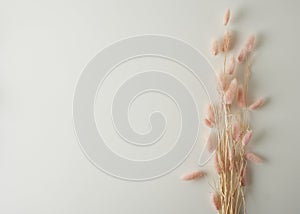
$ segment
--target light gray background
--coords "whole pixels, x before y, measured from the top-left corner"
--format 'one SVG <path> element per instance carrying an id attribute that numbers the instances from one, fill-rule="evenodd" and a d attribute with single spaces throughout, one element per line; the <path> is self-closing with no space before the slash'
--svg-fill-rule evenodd
<path id="1" fill-rule="evenodd" d="M 255 32 L 259 39 L 253 69 L 253 95 L 270 97 L 268 104 L 261 110 L 252 115 L 252 124 L 255 128 L 253 150 L 267 159 L 266 164 L 252 167 L 251 184 L 247 192 L 248 213 L 298 213 L 300 209 L 298 204 L 300 172 L 297 166 L 300 159 L 299 152 L 299 110 L 298 93 L 300 89 L 299 78 L 300 61 L 298 60 L 299 40 L 299 1 L 294 0 L 284 1 L 273 0 L 264 1 L 254 0 L 250 1 L 158 0 L 146 1 L 142 0 L 72 1 L 20 1 L 2 1 L 0 3 L 0 213 L 11 214 L 31 214 L 50 213 L 63 214 L 130 213 L 134 214 L 143 213 L 174 213 L 214 213 L 209 202 L 211 176 L 198 182 L 184 183 L 177 179 L 182 173 L 197 168 L 196 161 L 202 146 L 200 141 L 187 161 L 172 173 L 157 180 L 137 183 L 118 180 L 103 173 L 94 167 L 82 153 L 75 137 L 72 120 L 72 99 L 77 80 L 82 70 L 89 60 L 103 48 L 117 40 L 139 34 L 166 34 L 186 41 L 209 57 L 208 45 L 211 38 L 216 35 L 221 35 L 224 30 L 220 24 L 225 7 L 231 7 L 233 12 L 232 28 L 242 36 Z M 211 163 L 204 168 L 210 171 Z"/>

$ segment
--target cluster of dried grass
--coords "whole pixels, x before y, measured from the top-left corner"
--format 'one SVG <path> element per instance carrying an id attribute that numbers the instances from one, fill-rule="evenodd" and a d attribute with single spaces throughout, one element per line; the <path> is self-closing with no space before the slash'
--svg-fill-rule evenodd
<path id="1" fill-rule="evenodd" d="M 263 105 L 264 99 L 259 99 L 251 104 L 247 103 L 248 99 L 247 95 L 251 68 L 249 57 L 253 50 L 255 38 L 253 35 L 249 36 L 244 45 L 238 53 L 236 57 L 232 55 L 228 57 L 229 52 L 234 48 L 231 45 L 231 34 L 227 27 L 230 20 L 230 10 L 227 8 L 223 22 L 227 29 L 221 43 L 214 39 L 211 46 L 211 52 L 214 56 L 219 55 L 223 56 L 223 66 L 222 72 L 218 73 L 217 77 L 218 85 L 218 89 L 220 97 L 220 103 L 209 105 L 207 112 L 207 116 L 204 122 L 207 126 L 213 129 L 207 143 L 207 148 L 209 152 L 215 152 L 214 157 L 214 167 L 218 175 L 218 181 L 215 187 L 212 196 L 212 203 L 219 214 L 237 214 L 242 211 L 246 214 L 245 191 L 245 187 L 247 183 L 246 178 L 246 174 L 247 160 L 258 164 L 262 159 L 253 153 L 249 152 L 247 146 L 250 141 L 252 134 L 249 123 L 249 110 L 253 110 L 257 109 Z M 196 171 L 182 177 L 185 181 L 199 178 L 203 176 L 203 172 Z M 236 75 L 239 72 L 243 77 L 243 81 L 238 82 Z M 240 67 L 245 67 L 246 71 L 238 71 Z M 235 63 L 244 64 L 246 66 L 239 66 Z"/>

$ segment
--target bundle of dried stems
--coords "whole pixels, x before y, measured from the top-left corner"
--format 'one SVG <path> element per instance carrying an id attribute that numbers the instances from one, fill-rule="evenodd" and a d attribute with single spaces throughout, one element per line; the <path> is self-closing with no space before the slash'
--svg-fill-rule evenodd
<path id="1" fill-rule="evenodd" d="M 222 72 L 217 74 L 218 89 L 220 97 L 220 102 L 208 106 L 207 116 L 204 122 L 208 127 L 214 129 L 211 133 L 216 133 L 216 138 L 210 137 L 209 136 L 207 146 L 209 152 L 214 152 L 214 166 L 218 176 L 218 180 L 214 188 L 214 192 L 212 195 L 212 203 L 219 214 L 233 214 L 246 213 L 245 187 L 247 183 L 246 181 L 247 161 L 255 162 L 256 163 L 261 162 L 261 158 L 253 153 L 247 151 L 247 146 L 250 141 L 252 135 L 252 131 L 249 124 L 249 110 L 255 110 L 262 106 L 264 102 L 263 99 L 259 99 L 251 104 L 248 104 L 248 93 L 249 79 L 251 71 L 250 57 L 253 49 L 255 38 L 253 35 L 249 36 L 244 45 L 238 53 L 236 58 L 232 55 L 228 57 L 229 52 L 233 50 L 230 30 L 227 28 L 230 20 L 230 11 L 228 8 L 225 13 L 223 23 L 226 28 L 221 44 L 217 40 L 213 40 L 211 50 L 213 56 L 222 55 L 223 59 Z M 242 81 L 238 82 L 237 73 L 241 76 L 243 76 Z M 186 178 L 198 178 L 202 176 L 186 176 Z M 237 71 L 241 68 L 245 68 L 245 71 Z M 246 65 L 245 66 L 235 65 L 237 63 Z"/>

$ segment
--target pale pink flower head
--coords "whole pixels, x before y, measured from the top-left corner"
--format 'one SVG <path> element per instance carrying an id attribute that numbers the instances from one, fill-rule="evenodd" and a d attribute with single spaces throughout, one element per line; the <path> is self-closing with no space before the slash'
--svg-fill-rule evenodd
<path id="1" fill-rule="evenodd" d="M 217 136 L 212 132 L 209 136 L 207 140 L 207 148 L 208 152 L 212 153 L 213 152 L 214 152 L 217 146 Z"/>
<path id="2" fill-rule="evenodd" d="M 240 123 L 236 122 L 233 124 L 232 131 L 232 136 L 235 142 L 236 141 L 237 142 L 238 141 L 240 136 L 240 131 L 239 124 Z"/>
<path id="3" fill-rule="evenodd" d="M 215 155 L 214 158 L 214 167 L 217 173 L 220 174 L 221 174 L 222 171 L 219 163 L 217 155 Z"/>
<path id="4" fill-rule="evenodd" d="M 213 122 L 206 118 L 204 119 L 204 123 L 207 127 L 212 128 L 213 128 Z"/>
<path id="5" fill-rule="evenodd" d="M 227 85 L 227 81 L 226 76 L 223 72 L 219 72 L 217 75 L 218 84 L 220 89 L 223 91 L 226 89 Z"/>
<path id="6" fill-rule="evenodd" d="M 221 206 L 218 194 L 217 193 L 213 193 L 212 196 L 212 200 L 211 198 L 212 204 L 216 210 L 220 210 L 221 208 Z"/>
<path id="7" fill-rule="evenodd" d="M 225 27 L 228 23 L 230 18 L 230 10 L 231 9 L 227 8 L 224 15 L 223 22 L 223 23 Z"/>
<path id="8" fill-rule="evenodd" d="M 207 119 L 213 122 L 215 121 L 214 110 L 212 105 L 210 104 L 207 109 Z"/>
<path id="9" fill-rule="evenodd" d="M 237 57 L 237 61 L 240 63 L 243 63 L 246 57 L 247 52 L 244 48 L 242 49 L 241 50 L 238 55 Z"/>
<path id="10" fill-rule="evenodd" d="M 235 77 L 231 82 L 226 92 L 225 91 L 225 95 L 224 99 L 226 105 L 227 103 L 228 105 L 232 104 L 233 101 L 235 97 L 237 89 L 237 81 Z"/>
<path id="11" fill-rule="evenodd" d="M 240 107 L 242 108 L 246 106 L 245 98 L 244 93 L 243 87 L 241 86 L 238 87 L 237 96 L 237 102 L 239 106 Z"/>
<path id="12" fill-rule="evenodd" d="M 246 154 L 245 152 L 245 159 L 250 161 L 254 163 L 261 163 L 262 161 L 262 159 L 257 155 L 251 152 L 247 152 Z"/>
<path id="13" fill-rule="evenodd" d="M 255 37 L 256 36 L 252 35 L 248 37 L 245 44 L 245 50 L 249 52 L 252 51 L 254 45 Z"/>
<path id="14" fill-rule="evenodd" d="M 242 139 L 242 143 L 244 146 L 248 144 L 249 143 L 252 136 L 252 130 L 247 130 L 245 134 Z"/>
<path id="15" fill-rule="evenodd" d="M 212 42 L 211 47 L 211 52 L 213 56 L 216 56 L 218 53 L 218 44 L 217 40 L 214 39 Z"/>
<path id="16" fill-rule="evenodd" d="M 230 48 L 231 39 L 231 35 L 229 31 L 226 31 L 223 39 L 222 50 L 224 52 L 228 52 Z"/>
<path id="17" fill-rule="evenodd" d="M 262 99 L 259 99 L 253 103 L 247 108 L 250 110 L 255 110 L 261 107 L 264 103 L 265 102 L 264 99 L 260 98 Z"/>
<path id="18" fill-rule="evenodd" d="M 234 72 L 235 64 L 235 60 L 233 56 L 231 55 L 229 59 L 228 65 L 226 71 L 227 74 L 232 75 Z"/>
<path id="19" fill-rule="evenodd" d="M 182 180 L 188 181 L 191 180 L 195 180 L 200 178 L 204 176 L 206 174 L 202 171 L 195 171 L 191 172 L 182 176 L 181 179 Z"/>

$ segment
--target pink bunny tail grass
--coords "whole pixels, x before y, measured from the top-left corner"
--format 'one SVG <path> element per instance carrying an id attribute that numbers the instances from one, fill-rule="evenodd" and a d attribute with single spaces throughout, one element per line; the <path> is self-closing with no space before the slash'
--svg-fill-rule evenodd
<path id="1" fill-rule="evenodd" d="M 236 122 L 235 122 L 232 128 L 232 136 L 235 142 L 236 140 L 236 143 L 239 139 L 240 135 L 239 124 Z"/>
<path id="2" fill-rule="evenodd" d="M 213 152 L 214 152 L 217 146 L 217 138 L 215 134 L 211 133 L 208 138 L 207 141 L 207 148 L 208 152 L 212 153 Z"/>
<path id="3" fill-rule="evenodd" d="M 204 123 L 207 127 L 212 128 L 213 128 L 213 122 L 206 118 L 205 120 L 204 118 Z"/>
<path id="4" fill-rule="evenodd" d="M 211 197 L 212 204 L 213 206 L 216 210 L 220 210 L 221 206 L 218 194 L 217 193 L 213 193 Z"/>
<path id="5" fill-rule="evenodd" d="M 228 23 L 230 18 L 230 10 L 231 9 L 227 8 L 224 15 L 223 22 L 223 23 L 225 27 Z"/>
<path id="6" fill-rule="evenodd" d="M 242 86 L 240 86 L 238 87 L 237 96 L 237 100 L 238 106 L 242 108 L 246 106 L 245 98 L 244 96 L 244 92 Z"/>
<path id="7" fill-rule="evenodd" d="M 237 61 L 240 63 L 243 63 L 246 57 L 246 53 L 247 53 L 245 49 L 243 48 L 240 52 L 237 57 Z"/>
<path id="8" fill-rule="evenodd" d="M 207 109 L 207 119 L 213 122 L 215 121 L 214 114 L 214 110 L 212 105 L 209 105 Z"/>
<path id="9" fill-rule="evenodd" d="M 223 39 L 222 47 L 222 51 L 224 52 L 228 52 L 230 48 L 231 36 L 230 32 L 228 31 L 226 31 L 226 32 Z"/>
<path id="10" fill-rule="evenodd" d="M 252 136 L 252 130 L 247 130 L 245 134 L 242 139 L 242 143 L 244 146 L 248 144 L 249 143 Z"/>
<path id="11" fill-rule="evenodd" d="M 235 97 L 237 89 L 237 82 L 236 78 L 232 80 L 226 92 L 225 91 L 225 95 L 224 99 L 225 97 L 224 101 L 225 99 L 225 104 L 229 104 L 228 105 L 232 104 L 233 101 Z"/>
<path id="12" fill-rule="evenodd" d="M 227 82 L 225 74 L 223 72 L 219 72 L 217 75 L 218 85 L 219 83 L 219 88 L 223 91 L 225 90 L 227 86 Z"/>
<path id="13" fill-rule="evenodd" d="M 245 159 L 250 161 L 254 163 L 261 163 L 262 161 L 262 159 L 260 157 L 253 153 L 249 152 L 248 152 L 246 153 L 245 154 Z"/>
<path id="14" fill-rule="evenodd" d="M 182 176 L 181 179 L 182 180 L 186 181 L 195 180 L 200 178 L 204 176 L 205 174 L 205 172 L 201 171 L 194 171 L 192 172 L 191 172 L 187 174 Z"/>
<path id="15" fill-rule="evenodd" d="M 235 64 L 235 60 L 233 56 L 232 55 L 229 59 L 229 63 L 227 68 L 226 71 L 227 74 L 232 75 L 234 72 Z"/>
<path id="16" fill-rule="evenodd" d="M 246 51 L 250 52 L 251 51 L 252 51 L 254 45 L 255 37 L 256 36 L 252 35 L 251 36 L 250 35 L 246 41 L 245 46 L 246 47 L 244 47 Z"/>
<path id="17" fill-rule="evenodd" d="M 221 168 L 219 164 L 219 162 L 216 154 L 214 157 L 214 167 L 217 173 L 220 174 L 221 174 Z"/>
<path id="18" fill-rule="evenodd" d="M 212 42 L 211 47 L 211 52 L 213 56 L 219 55 L 218 54 L 219 50 L 218 52 L 219 47 L 218 49 L 218 44 L 217 40 L 214 39 Z"/>
<path id="19" fill-rule="evenodd" d="M 265 100 L 263 99 L 258 99 L 258 100 L 251 104 L 248 108 L 250 110 L 255 110 L 259 108 L 264 104 Z"/>

